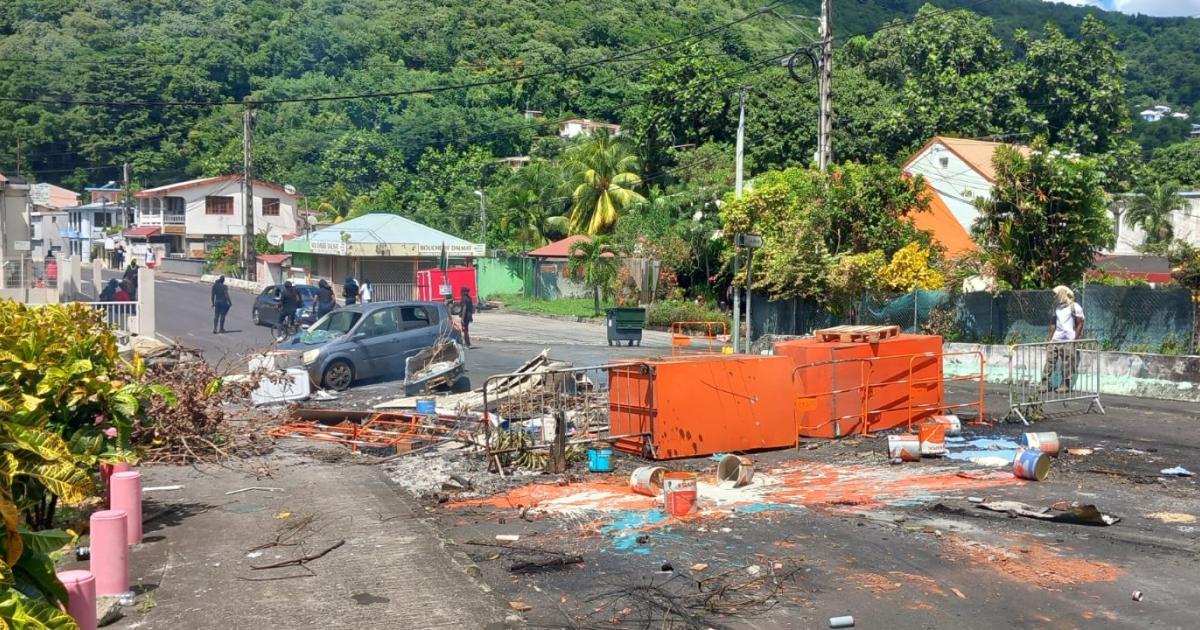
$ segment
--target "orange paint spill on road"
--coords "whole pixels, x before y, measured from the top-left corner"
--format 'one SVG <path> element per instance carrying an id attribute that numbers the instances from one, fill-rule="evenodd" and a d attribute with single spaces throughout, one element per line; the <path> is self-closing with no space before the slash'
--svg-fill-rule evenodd
<path id="1" fill-rule="evenodd" d="M 1050 590 L 1062 590 L 1056 587 L 1075 585 L 1083 583 L 1114 582 L 1124 571 L 1107 563 L 1079 558 L 1065 557 L 1058 552 L 1040 543 L 1025 539 L 1012 546 L 996 546 L 965 540 L 956 536 L 947 536 L 943 540 L 952 553 L 963 556 L 974 565 L 990 569 L 1021 583 Z"/>
<path id="2" fill-rule="evenodd" d="M 895 466 L 891 467 L 863 466 L 852 467 L 817 463 L 804 463 L 772 471 L 781 478 L 780 488 L 769 491 L 768 497 L 775 502 L 810 506 L 819 505 L 853 505 L 866 508 L 917 498 L 931 497 L 939 493 L 1024 483 L 1011 476 L 991 478 L 969 478 L 958 475 L 958 469 L 917 466 Z"/>
<path id="3" fill-rule="evenodd" d="M 627 484 L 618 484 L 604 481 L 598 482 L 590 481 L 565 485 L 535 483 L 515 488 L 507 492 L 489 497 L 450 502 L 445 505 L 449 508 L 486 507 L 513 509 L 521 507 L 554 507 L 553 511 L 594 510 L 600 511 L 652 509 L 656 506 L 654 498 L 632 493 Z"/>

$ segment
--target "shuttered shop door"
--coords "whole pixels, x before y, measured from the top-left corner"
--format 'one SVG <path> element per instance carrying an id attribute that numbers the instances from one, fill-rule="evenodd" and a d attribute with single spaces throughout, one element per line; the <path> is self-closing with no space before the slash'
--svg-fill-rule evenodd
<path id="1" fill-rule="evenodd" d="M 360 282 L 364 280 L 373 283 L 396 283 L 411 284 L 415 282 L 412 261 L 368 260 L 363 260 L 359 262 L 360 272 Z"/>

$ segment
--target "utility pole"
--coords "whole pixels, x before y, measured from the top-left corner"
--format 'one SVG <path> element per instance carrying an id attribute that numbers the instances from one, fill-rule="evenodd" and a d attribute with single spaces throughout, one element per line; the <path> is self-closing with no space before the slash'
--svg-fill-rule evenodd
<path id="1" fill-rule="evenodd" d="M 817 151 L 818 168 L 822 172 L 826 171 L 832 159 L 832 148 L 831 141 L 833 112 L 831 91 L 833 46 L 832 31 L 832 0 L 822 0 L 820 26 L 821 51 L 818 71 L 819 87 L 819 109 Z"/>
<path id="2" fill-rule="evenodd" d="M 480 243 L 486 243 L 487 226 L 487 222 L 485 200 L 485 192 L 481 189 L 476 189 L 475 194 L 479 197 L 480 207 L 480 222 L 481 230 Z"/>
<path id="3" fill-rule="evenodd" d="M 131 201 L 130 178 L 130 170 L 128 162 L 124 162 L 123 165 L 122 189 L 123 205 L 121 213 L 122 214 L 121 221 L 122 225 L 128 225 L 131 223 L 130 218 Z"/>
<path id="4" fill-rule="evenodd" d="M 253 181 L 253 166 L 252 161 L 253 131 L 255 114 L 252 107 L 246 106 L 243 117 L 243 159 L 244 165 L 242 193 L 243 197 L 244 231 L 241 244 L 241 249 L 243 256 L 243 273 L 246 280 L 254 281 L 256 260 L 254 249 Z"/>
<path id="5" fill-rule="evenodd" d="M 739 93 L 739 118 L 736 141 L 735 172 L 735 198 L 741 198 L 743 191 L 743 174 L 745 115 L 746 85 L 741 85 Z M 733 352 L 737 353 L 740 347 L 741 327 L 741 312 L 740 295 L 741 291 L 736 285 L 739 268 L 739 248 L 735 243 L 733 266 L 733 340 Z"/>
<path id="6" fill-rule="evenodd" d="M 16 140 L 16 174 L 21 177 L 21 166 L 22 168 L 21 159 L 22 159 L 21 152 L 21 139 L 18 137 Z"/>

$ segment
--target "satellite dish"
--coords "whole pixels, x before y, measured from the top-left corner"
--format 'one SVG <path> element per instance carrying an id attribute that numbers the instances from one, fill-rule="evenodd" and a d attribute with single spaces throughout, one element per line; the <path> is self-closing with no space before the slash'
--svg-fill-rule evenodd
<path id="1" fill-rule="evenodd" d="M 287 184 L 283 188 L 286 193 L 290 195 L 295 195 L 297 191 L 293 185 Z"/>
<path id="2" fill-rule="evenodd" d="M 308 225 L 313 226 L 317 225 L 317 218 L 314 214 L 310 214 L 305 217 L 305 219 Z"/>
<path id="3" fill-rule="evenodd" d="M 267 235 L 267 239 L 269 244 L 276 247 L 280 246 L 283 242 L 283 236 L 276 232 L 269 232 Z"/>

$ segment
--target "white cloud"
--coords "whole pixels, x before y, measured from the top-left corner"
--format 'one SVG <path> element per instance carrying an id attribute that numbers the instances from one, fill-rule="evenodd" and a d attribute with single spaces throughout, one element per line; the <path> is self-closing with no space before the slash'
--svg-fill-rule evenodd
<path id="1" fill-rule="evenodd" d="M 1200 0 L 1048 0 L 1076 6 L 1092 6 L 1132 14 L 1137 13 L 1155 16 L 1181 16 L 1200 17 Z"/>

